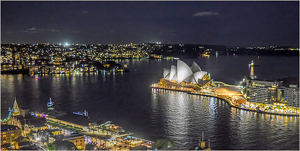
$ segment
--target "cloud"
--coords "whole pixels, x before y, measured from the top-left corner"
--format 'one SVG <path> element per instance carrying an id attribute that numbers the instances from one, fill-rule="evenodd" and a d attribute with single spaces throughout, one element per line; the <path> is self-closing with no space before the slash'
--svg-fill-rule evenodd
<path id="1" fill-rule="evenodd" d="M 31 28 L 26 29 L 28 30 L 26 30 L 22 32 L 33 33 L 38 33 L 44 31 L 33 27 Z"/>
<path id="2" fill-rule="evenodd" d="M 60 30 L 54 29 L 48 29 L 46 30 L 42 29 L 38 29 L 34 27 L 30 28 L 29 28 L 26 30 L 22 32 L 31 33 L 40 33 L 45 31 L 48 32 L 60 32 Z"/>
<path id="3" fill-rule="evenodd" d="M 9 34 L 14 33 L 12 31 L 8 31 L 5 33 Z"/>
<path id="4" fill-rule="evenodd" d="M 33 27 L 34 28 L 29 28 L 26 30 L 32 31 L 36 31 L 37 29 Z"/>
<path id="5" fill-rule="evenodd" d="M 50 29 L 46 31 L 50 32 L 60 32 L 60 30 L 54 29 Z"/>
<path id="6" fill-rule="evenodd" d="M 207 16 L 218 15 L 218 13 L 213 11 L 206 11 L 202 12 L 198 12 L 192 15 L 198 17 Z"/>

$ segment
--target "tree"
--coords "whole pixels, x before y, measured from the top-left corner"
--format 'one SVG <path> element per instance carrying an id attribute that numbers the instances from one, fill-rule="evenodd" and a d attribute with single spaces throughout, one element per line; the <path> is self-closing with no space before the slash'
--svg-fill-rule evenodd
<path id="1" fill-rule="evenodd" d="M 30 140 L 34 140 L 35 139 L 32 131 L 31 132 L 27 134 L 27 136 Z"/>
<path id="2" fill-rule="evenodd" d="M 115 151 L 117 146 L 116 144 L 112 145 L 115 147 Z"/>
<path id="3" fill-rule="evenodd" d="M 54 143 L 50 143 L 50 145 L 49 143 L 47 149 L 50 150 L 56 150 L 55 145 Z"/>
<path id="4" fill-rule="evenodd" d="M 85 146 L 85 150 L 94 150 L 94 149 L 96 145 L 91 143 L 90 143 Z"/>
<path id="5" fill-rule="evenodd" d="M 152 148 L 158 149 L 165 148 L 171 148 L 175 147 L 172 142 L 167 139 L 160 139 L 156 140 L 156 141 L 152 146 Z"/>
<path id="6" fill-rule="evenodd" d="M 55 149 L 58 150 L 78 150 L 76 146 L 71 142 L 67 141 L 55 141 Z"/>

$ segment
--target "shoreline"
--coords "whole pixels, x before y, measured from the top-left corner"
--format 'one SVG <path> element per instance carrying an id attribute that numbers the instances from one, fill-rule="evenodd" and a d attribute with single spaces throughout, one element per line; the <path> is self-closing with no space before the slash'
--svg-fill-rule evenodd
<path id="1" fill-rule="evenodd" d="M 216 96 L 208 95 L 210 94 L 206 95 L 205 95 L 197 93 L 192 93 L 191 91 L 187 91 L 177 90 L 170 88 L 164 88 L 160 87 L 150 86 L 152 88 L 163 89 L 182 92 L 187 92 L 187 94 L 198 95 L 212 97 L 214 97 L 224 101 L 231 107 L 232 107 L 243 110 L 255 112 L 263 114 L 277 115 L 284 116 L 297 116 L 299 117 L 300 115 L 298 114 L 292 114 L 276 113 L 269 112 L 258 110 L 260 111 L 256 110 L 253 110 L 245 108 L 235 106 L 231 104 L 226 100 L 222 98 Z"/>

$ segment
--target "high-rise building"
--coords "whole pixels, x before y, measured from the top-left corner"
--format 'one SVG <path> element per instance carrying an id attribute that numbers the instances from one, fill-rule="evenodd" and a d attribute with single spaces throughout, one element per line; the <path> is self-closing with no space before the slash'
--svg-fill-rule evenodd
<path id="1" fill-rule="evenodd" d="M 1 124 L 1 147 L 2 149 L 2 145 L 7 144 L 10 146 L 16 146 L 11 148 L 12 149 L 18 149 L 16 141 L 13 141 L 16 139 L 21 136 L 21 130 L 18 126 L 3 124 Z"/>
<path id="2" fill-rule="evenodd" d="M 256 79 L 256 80 L 247 79 L 246 92 L 248 101 L 259 103 L 264 103 L 268 104 L 279 103 L 285 104 L 287 106 L 299 107 L 299 78 L 282 78 L 284 79 L 279 79 L 275 81 L 265 80 L 260 80 Z"/>
<path id="3" fill-rule="evenodd" d="M 283 78 L 278 80 L 279 82 L 279 80 L 283 82 L 282 86 L 278 88 L 278 96 L 280 97 L 280 101 L 288 106 L 292 106 L 299 107 L 299 78 L 295 78 L 292 77 L 288 78 Z"/>
<path id="4" fill-rule="evenodd" d="M 280 86 L 281 82 L 272 81 L 260 80 L 251 80 L 247 86 L 247 97 L 248 101 L 260 103 L 266 103 L 271 104 L 277 101 L 278 100 L 277 95 L 277 87 Z"/>

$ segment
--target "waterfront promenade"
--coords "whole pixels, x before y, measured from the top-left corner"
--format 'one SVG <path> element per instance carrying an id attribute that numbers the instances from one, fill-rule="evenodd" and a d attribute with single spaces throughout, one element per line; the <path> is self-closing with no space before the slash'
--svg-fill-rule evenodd
<path id="1" fill-rule="evenodd" d="M 233 107 L 244 110 L 249 111 L 265 114 L 279 115 L 286 116 L 298 116 L 300 115 L 299 112 L 289 112 L 289 110 L 279 110 L 281 111 L 272 110 L 268 111 L 257 108 L 258 106 L 259 105 L 254 105 L 252 106 L 240 104 L 232 100 L 235 100 L 234 96 L 225 94 L 215 93 L 211 92 L 211 93 L 201 91 L 197 91 L 191 88 L 184 88 L 172 87 L 168 87 L 161 85 L 157 84 L 153 84 L 149 87 L 160 89 L 165 89 L 174 91 L 187 92 L 188 94 L 195 95 L 200 95 L 205 96 L 218 98 L 224 101 L 229 104 L 230 107 Z M 253 105 L 253 102 L 246 101 L 246 104 L 252 103 Z M 241 97 L 240 95 L 239 97 Z"/>

